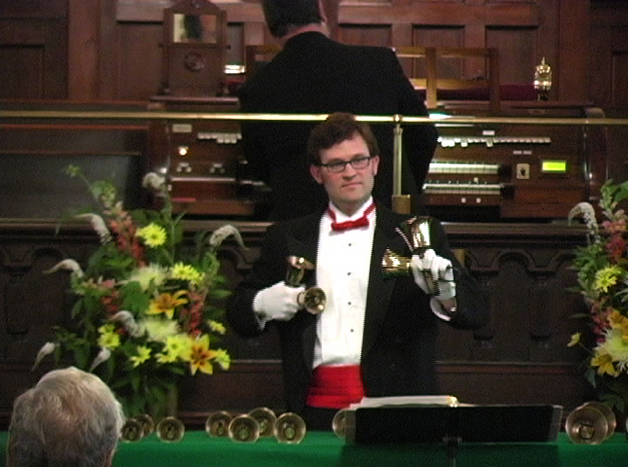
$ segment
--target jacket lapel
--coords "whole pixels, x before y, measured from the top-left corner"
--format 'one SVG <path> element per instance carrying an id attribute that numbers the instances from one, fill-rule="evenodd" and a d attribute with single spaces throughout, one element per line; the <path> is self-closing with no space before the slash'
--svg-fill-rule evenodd
<path id="1" fill-rule="evenodd" d="M 362 349 L 362 360 L 368 354 L 385 319 L 393 290 L 397 280 L 393 277 L 384 279 L 381 268 L 381 262 L 387 247 L 399 253 L 405 252 L 403 240 L 395 230 L 403 217 L 393 213 L 378 204 L 376 214 L 376 226 L 374 236 L 368 286 Z"/>

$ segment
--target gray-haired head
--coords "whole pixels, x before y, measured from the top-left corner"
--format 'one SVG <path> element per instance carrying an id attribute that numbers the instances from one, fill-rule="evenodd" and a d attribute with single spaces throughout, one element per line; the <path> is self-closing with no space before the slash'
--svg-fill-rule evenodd
<path id="1" fill-rule="evenodd" d="M 121 406 L 110 389 L 96 376 L 73 367 L 50 371 L 42 377 L 36 385 L 19 396 L 15 399 L 9 430 L 9 439 L 7 455 L 7 467 L 104 467 L 110 465 L 124 421 L 124 415 Z"/>

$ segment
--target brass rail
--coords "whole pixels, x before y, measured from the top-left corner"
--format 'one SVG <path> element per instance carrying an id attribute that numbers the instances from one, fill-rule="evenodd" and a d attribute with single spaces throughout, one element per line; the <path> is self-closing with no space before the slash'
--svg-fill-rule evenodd
<path id="1" fill-rule="evenodd" d="M 628 118 L 575 118 L 497 117 L 454 116 L 414 117 L 397 115 L 385 116 L 355 116 L 358 120 L 369 123 L 387 123 L 394 124 L 394 159 L 392 204 L 395 211 L 409 213 L 411 202 L 409 195 L 402 194 L 401 180 L 402 168 L 402 124 L 421 124 L 430 123 L 438 125 L 450 125 L 500 124 L 543 125 L 614 126 L 628 125 Z M 325 120 L 329 114 L 295 114 L 235 113 L 179 112 L 157 111 L 56 111 L 34 110 L 0 110 L 0 121 L 8 119 L 82 119 L 105 120 L 197 120 L 268 121 L 290 121 L 313 122 Z"/>
<path id="2" fill-rule="evenodd" d="M 226 120 L 245 121 L 249 120 L 268 121 L 302 121 L 306 122 L 321 121 L 327 118 L 328 114 L 294 114 L 230 113 L 180 112 L 150 111 L 60 111 L 30 110 L 0 110 L 0 119 L 66 119 L 133 120 Z M 619 126 L 628 124 L 628 118 L 562 118 L 528 117 L 485 117 L 465 116 L 417 117 L 393 115 L 387 116 L 360 115 L 355 117 L 359 120 L 370 123 L 398 123 L 419 124 L 430 123 L 485 124 L 562 125 Z"/>

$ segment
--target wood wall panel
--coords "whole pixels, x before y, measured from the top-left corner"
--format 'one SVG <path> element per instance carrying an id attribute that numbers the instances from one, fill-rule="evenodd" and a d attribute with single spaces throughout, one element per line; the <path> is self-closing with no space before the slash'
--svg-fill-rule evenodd
<path id="1" fill-rule="evenodd" d="M 67 48 L 66 23 L 63 18 L 0 18 L 0 83 L 0 98 L 47 99 L 62 99 L 67 98 Z"/>
<path id="2" fill-rule="evenodd" d="M 566 347 L 570 334 L 578 323 L 568 317 L 583 306 L 578 295 L 568 293 L 566 288 L 575 284 L 575 278 L 568 268 L 574 245 L 585 243 L 583 228 L 544 224 L 521 226 L 447 223 L 445 227 L 452 246 L 467 251 L 467 265 L 489 294 L 491 301 L 491 324 L 478 331 L 454 331 L 443 325 L 438 342 L 438 371 L 444 391 L 471 403 L 557 403 L 569 410 L 590 398 L 590 389 L 576 368 L 582 357 L 578 349 Z M 68 274 L 42 275 L 43 271 L 62 258 L 71 257 L 84 264 L 99 242 L 88 224 L 64 224 L 58 234 L 54 234 L 55 222 L 34 221 L 0 221 L 0 374 L 12 376 L 12 382 L 0 394 L 0 429 L 6 426 L 13 397 L 53 365 L 50 358 L 33 374 L 30 369 L 38 349 L 50 338 L 52 325 L 66 323 L 71 301 L 65 294 L 68 284 Z M 272 332 L 256 339 L 242 339 L 230 332 L 222 343 L 232 352 L 234 363 L 229 371 L 187 380 L 181 390 L 181 415 L 185 422 L 202 424 L 209 410 L 249 410 L 262 404 L 278 410 L 284 409 L 277 336 Z M 223 272 L 233 285 L 249 271 L 259 252 L 266 227 L 264 223 L 236 222 L 249 250 L 243 251 L 231 240 L 224 242 L 219 254 Z M 203 229 L 213 230 L 225 222 L 217 221 L 186 221 L 185 227 L 190 243 L 194 232 Z"/>
<path id="3" fill-rule="evenodd" d="M 161 87 L 161 74 L 162 52 L 161 47 L 147 47 L 148 44 L 161 44 L 163 33 L 162 25 L 157 23 L 124 23 L 119 26 L 116 36 L 118 43 L 116 49 L 121 51 L 117 61 L 118 66 L 116 80 L 118 90 L 115 96 L 115 100 L 137 101 L 146 100 L 148 96 L 158 93 Z"/>
<path id="4" fill-rule="evenodd" d="M 498 27 L 486 29 L 486 45 L 489 47 L 495 47 L 499 49 L 500 71 L 500 80 L 503 83 L 514 84 L 532 84 L 536 65 L 541 61 L 538 59 L 539 53 L 537 49 L 538 39 L 538 29 L 534 28 L 527 28 Z M 551 58 L 547 57 L 548 62 L 551 63 Z"/>
<path id="5" fill-rule="evenodd" d="M 628 97 L 626 93 L 626 67 L 625 62 L 628 51 L 628 4 L 615 4 L 609 5 L 602 4 L 594 6 L 591 10 L 591 24 L 589 53 L 590 61 L 590 69 L 589 92 L 590 96 L 597 101 L 606 103 L 609 107 L 628 108 Z"/>
<path id="6" fill-rule="evenodd" d="M 543 56 L 554 69 L 554 87 L 551 98 L 564 101 L 592 101 L 599 105 L 624 105 L 626 99 L 621 86 L 628 20 L 627 3 L 589 0 L 437 0 L 354 1 L 330 2 L 338 13 L 338 37 L 347 41 L 397 46 L 414 45 L 483 47 L 496 46 L 501 50 L 503 77 L 523 84 Z M 146 99 L 154 92 L 156 79 L 161 69 L 160 35 L 154 31 L 162 26 L 163 8 L 173 3 L 168 0 L 17 0 L 0 4 L 0 44 L 4 68 L 2 98 L 68 98 L 76 101 Z M 244 45 L 275 42 L 265 27 L 258 0 L 214 0 L 228 13 L 230 45 L 227 55 L 229 63 L 244 63 Z M 39 58 L 33 49 L 41 46 L 45 48 L 45 58 Z M 475 65 L 465 65 L 472 72 Z M 43 59 L 45 72 L 39 64 Z"/>

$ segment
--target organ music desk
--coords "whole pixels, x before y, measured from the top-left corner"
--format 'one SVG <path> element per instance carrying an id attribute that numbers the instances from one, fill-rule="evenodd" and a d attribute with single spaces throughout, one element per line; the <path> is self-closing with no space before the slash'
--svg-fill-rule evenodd
<path id="1" fill-rule="evenodd" d="M 435 216 L 446 221 L 547 221 L 553 219 L 564 219 L 572 206 L 581 201 L 590 201 L 596 205 L 600 187 L 606 177 L 606 136 L 604 127 L 563 124 L 545 125 L 544 121 L 565 119 L 604 118 L 602 110 L 585 103 L 529 102 L 503 102 L 500 114 L 493 117 L 503 117 L 505 123 L 475 123 L 472 117 L 468 123 L 448 123 L 446 119 L 436 122 L 440 137 L 424 188 L 425 202 Z M 263 191 L 264 185 L 248 173 L 241 147 L 241 135 L 238 121 L 200 120 L 151 122 L 149 133 L 149 151 L 150 169 L 169 174 L 171 194 L 176 207 L 191 214 L 255 216 L 255 206 L 263 200 L 259 188 Z M 170 111 L 238 112 L 237 101 L 233 98 L 206 98 L 170 99 L 157 97 L 150 106 Z M 470 116 L 482 117 L 487 114 L 486 106 L 465 102 L 445 105 L 442 110 L 453 117 Z M 524 117 L 528 123 L 520 124 L 507 121 L 513 117 Z"/>

